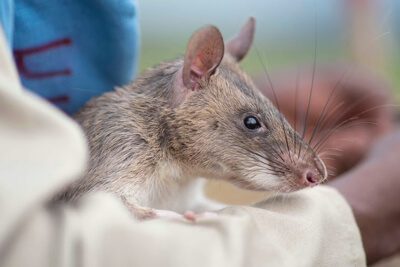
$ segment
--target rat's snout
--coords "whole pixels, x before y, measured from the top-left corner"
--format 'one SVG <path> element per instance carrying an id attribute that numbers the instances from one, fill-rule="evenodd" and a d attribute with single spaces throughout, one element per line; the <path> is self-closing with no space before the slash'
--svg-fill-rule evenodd
<path id="1" fill-rule="evenodd" d="M 312 187 L 320 183 L 323 179 L 323 177 L 316 172 L 312 170 L 307 170 L 302 174 L 303 175 L 299 178 L 302 179 L 304 183 L 308 186 Z"/>
<path id="2" fill-rule="evenodd" d="M 288 168 L 292 171 L 290 176 L 293 182 L 298 186 L 302 188 L 305 187 L 313 187 L 321 183 L 325 180 L 327 176 L 327 172 L 326 168 L 324 164 L 318 156 L 313 153 L 310 153 L 304 157 L 296 155 L 291 154 L 290 158 L 286 154 L 284 158 L 287 163 Z"/>
<path id="3" fill-rule="evenodd" d="M 319 157 L 315 157 L 313 161 L 314 161 L 314 164 L 311 164 L 305 167 L 303 171 L 301 173 L 300 177 L 299 177 L 305 185 L 312 187 L 319 184 L 320 183 L 324 180 L 326 179 L 327 175 L 326 167 Z"/>

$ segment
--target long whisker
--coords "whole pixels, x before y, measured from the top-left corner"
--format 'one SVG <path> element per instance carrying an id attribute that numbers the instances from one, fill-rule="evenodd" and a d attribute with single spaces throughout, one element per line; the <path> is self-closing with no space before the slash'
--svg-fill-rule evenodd
<path id="1" fill-rule="evenodd" d="M 326 110 L 326 108 L 332 97 L 334 93 L 344 76 L 347 71 L 347 68 L 346 70 L 342 75 L 338 82 L 337 82 L 335 86 L 331 92 L 327 100 L 319 117 L 313 131 L 308 143 L 311 143 L 316 132 L 319 127 Z"/>
<path id="2" fill-rule="evenodd" d="M 338 131 L 338 130 L 342 130 L 351 127 L 364 124 L 378 125 L 378 123 L 377 122 L 367 121 L 361 121 L 363 120 L 356 121 L 352 123 L 348 123 L 351 122 L 348 120 L 343 122 L 329 132 L 329 134 L 325 136 L 321 143 L 317 146 L 315 148 L 316 151 L 318 151 L 322 144 L 328 140 L 332 135 L 334 133 Z M 354 121 L 354 118 L 353 119 Z M 346 123 L 348 124 L 345 124 Z"/>
<path id="3" fill-rule="evenodd" d="M 359 118 L 359 116 L 371 111 L 381 108 L 388 107 L 398 107 L 398 105 L 388 104 L 384 104 L 386 105 L 379 105 L 368 109 L 358 113 L 350 118 L 345 120 L 342 122 L 337 126 L 332 129 L 336 132 L 339 126 L 339 128 L 343 125 L 349 122 Z M 329 134 L 330 137 L 332 135 L 331 131 L 329 131 L 324 135 L 323 135 L 313 147 L 314 150 L 322 140 L 327 140 L 326 136 Z M 332 125 L 334 125 L 349 111 L 348 109 L 345 113 L 340 116 L 334 121 Z M 350 106 L 350 110 L 354 107 Z M 356 105 L 360 103 L 355 103 Z"/>
<path id="4" fill-rule="evenodd" d="M 355 124 L 351 124 L 351 126 L 358 125 L 366 123 L 367 122 L 355 121 L 359 118 L 357 117 L 353 117 L 343 122 L 328 131 L 320 141 L 313 146 L 314 151 L 318 151 L 322 144 L 326 142 L 332 135 L 334 133 L 338 131 L 339 130 L 346 129 L 343 127 L 348 125 L 345 123 L 350 123 L 354 121 L 354 123 Z M 346 128 L 348 128 L 347 126 Z"/>
<path id="5" fill-rule="evenodd" d="M 342 119 L 346 114 L 358 105 L 362 103 L 367 97 L 367 95 L 364 96 L 357 101 L 353 103 L 353 104 L 349 106 L 336 117 L 330 124 L 324 127 L 328 127 L 325 132 L 329 132 L 329 130 L 333 127 L 335 127 L 336 123 Z M 323 135 L 318 138 L 317 145 L 320 141 L 320 140 L 324 138 L 326 136 L 324 135 Z M 352 117 L 352 118 L 356 117 L 358 114 Z M 313 148 L 315 147 L 314 145 Z"/>
<path id="6" fill-rule="evenodd" d="M 234 145 L 234 146 L 242 149 L 248 152 L 249 153 L 253 154 L 268 161 L 272 161 L 273 163 L 273 160 L 269 159 L 262 155 L 256 152 L 244 147 L 238 145 Z M 275 161 L 274 163 L 283 168 L 287 170 L 289 170 L 287 166 L 285 164 L 281 163 Z"/>
<path id="7" fill-rule="evenodd" d="M 264 169 L 264 168 L 273 172 L 277 174 L 282 173 L 284 173 L 284 169 L 278 166 L 274 166 L 268 163 L 269 162 L 265 162 L 261 160 L 260 159 L 260 158 L 251 154 L 250 155 L 246 153 L 242 152 L 241 153 L 247 156 L 249 156 L 257 162 L 262 164 L 263 171 Z M 265 167 L 266 166 L 268 167 Z"/>
<path id="8" fill-rule="evenodd" d="M 299 80 L 299 64 L 297 67 L 296 81 L 295 94 L 295 104 L 294 124 L 294 128 L 295 132 L 293 133 L 294 145 L 294 152 L 296 155 L 297 150 L 296 145 L 297 147 L 297 134 L 296 136 L 297 130 L 297 106 L 298 98 Z"/>
<path id="9" fill-rule="evenodd" d="M 269 158 L 269 162 L 264 162 L 262 163 L 275 169 L 278 171 L 283 172 L 287 171 L 287 169 L 285 165 L 278 162 L 274 161 L 270 159 Z M 252 151 L 250 151 L 243 147 L 237 146 L 240 148 L 251 154 L 252 154 L 256 157 L 258 157 L 268 161 L 268 159 L 267 159 L 261 155 Z M 248 155 L 248 154 L 243 153 L 243 154 Z"/>
<path id="10" fill-rule="evenodd" d="M 333 124 L 331 123 L 327 124 L 329 125 L 324 125 L 329 122 L 329 120 L 333 115 L 334 117 L 335 112 L 342 107 L 345 103 L 343 100 L 342 102 L 336 105 L 336 107 L 329 111 L 329 112 L 325 118 L 323 119 L 321 124 L 320 129 L 324 129 L 328 128 L 328 131 L 330 128 L 328 127 L 333 127 Z M 318 133 L 319 134 L 321 134 L 320 130 Z M 314 141 L 313 139 L 312 141 Z"/>
<path id="11" fill-rule="evenodd" d="M 347 67 L 347 68 L 342 75 L 332 92 L 324 106 L 323 110 L 313 131 L 310 138 L 309 143 L 311 144 L 312 141 L 316 134 L 322 127 L 324 125 L 327 118 L 323 119 L 321 119 L 326 110 L 329 110 L 332 105 L 335 101 L 332 101 L 329 108 L 327 109 L 327 105 L 328 103 L 332 98 L 332 96 L 338 85 L 348 71 L 349 67 Z M 388 34 L 390 34 L 390 30 L 385 32 L 379 35 L 371 41 L 370 45 L 371 45 L 375 42 Z M 388 14 L 386 14 L 384 19 L 379 28 L 381 29 L 388 16 Z M 308 123 L 305 123 L 303 131 L 303 139 L 305 134 L 305 130 L 307 126 L 307 124 Z M 361 64 L 359 63 L 355 64 L 352 65 L 355 65 L 355 69 Z M 307 122 L 308 119 L 308 107 L 307 109 L 306 122 Z M 311 91 L 310 89 L 310 94 L 309 101 L 310 103 L 311 95 Z M 314 70 L 316 69 L 313 69 L 313 76 L 314 74 Z M 312 82 L 315 81 L 313 77 Z M 315 60 L 314 62 L 314 68 L 315 66 Z M 350 75 L 350 73 L 347 77 L 347 79 Z M 335 100 L 338 95 L 338 93 L 335 98 Z M 314 61 L 316 57 L 315 55 L 314 59 Z M 342 87 L 340 90 L 344 87 L 342 85 Z M 336 119 L 335 123 L 338 121 Z M 317 143 L 319 143 L 319 139 Z M 317 19 L 316 22 L 317 24 Z M 315 53 L 316 55 L 316 50 Z M 335 124 L 330 124 L 333 125 Z"/>
<path id="12" fill-rule="evenodd" d="M 304 125 L 305 125 L 303 130 L 302 137 L 304 139 L 308 121 L 309 112 L 312 95 L 314 85 L 315 75 L 316 65 L 317 55 L 318 35 L 318 26 L 317 7 L 317 2 L 316 0 L 314 1 L 315 7 L 315 27 L 314 46 L 314 61 L 313 66 L 312 79 L 311 84 L 309 97 L 307 107 L 305 121 Z M 300 151 L 298 156 L 300 157 L 301 152 L 301 148 L 300 146 Z"/>
<path id="13" fill-rule="evenodd" d="M 253 158 L 255 158 L 259 161 L 268 166 L 274 168 L 281 170 L 283 170 L 283 168 L 285 165 L 270 159 L 265 162 L 260 160 L 260 158 L 266 160 L 264 157 L 261 157 L 252 151 L 250 151 L 244 147 L 235 145 L 235 147 L 237 147 L 241 149 L 246 151 L 248 153 L 241 152 L 239 153 L 245 154 L 243 155 L 249 156 Z"/>
<path id="14" fill-rule="evenodd" d="M 265 65 L 261 59 L 260 55 L 256 46 L 255 49 L 256 53 L 265 72 L 269 83 L 273 93 L 274 99 L 278 109 L 279 113 L 280 114 L 281 114 L 281 112 L 277 98 L 276 93 L 274 88 L 268 71 Z M 280 118 L 281 124 L 284 132 L 285 140 L 287 148 L 287 151 L 289 155 L 290 160 L 293 162 L 293 160 L 291 157 L 291 155 L 287 137 L 286 132 L 285 126 L 284 125 L 282 116 L 281 115 L 279 116 Z M 282 155 L 283 153 L 281 149 Z M 279 145 L 278 147 L 280 148 Z"/>

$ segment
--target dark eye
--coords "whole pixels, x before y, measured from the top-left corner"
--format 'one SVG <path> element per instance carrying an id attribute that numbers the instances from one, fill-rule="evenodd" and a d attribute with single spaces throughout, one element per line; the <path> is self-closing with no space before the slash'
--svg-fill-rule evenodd
<path id="1" fill-rule="evenodd" d="M 261 127 L 261 126 L 257 118 L 253 116 L 249 116 L 244 119 L 244 124 L 246 127 L 247 128 L 251 130 L 255 130 Z"/>

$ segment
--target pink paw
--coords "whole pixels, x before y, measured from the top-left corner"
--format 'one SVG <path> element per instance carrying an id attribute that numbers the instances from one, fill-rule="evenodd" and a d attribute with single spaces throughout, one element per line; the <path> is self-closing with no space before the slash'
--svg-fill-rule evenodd
<path id="1" fill-rule="evenodd" d="M 192 211 L 186 211 L 183 216 L 187 219 L 193 221 L 197 220 L 195 219 L 206 218 L 218 217 L 217 213 L 211 212 L 204 212 L 197 214 L 196 214 Z"/>

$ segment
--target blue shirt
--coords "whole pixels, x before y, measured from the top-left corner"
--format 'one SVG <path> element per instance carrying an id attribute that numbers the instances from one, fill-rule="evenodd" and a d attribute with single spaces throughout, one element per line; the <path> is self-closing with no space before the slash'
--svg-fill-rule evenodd
<path id="1" fill-rule="evenodd" d="M 26 87 L 53 103 L 68 114 L 72 114 L 90 98 L 111 90 L 116 86 L 124 85 L 132 79 L 135 73 L 139 41 L 138 34 L 138 24 L 136 10 L 136 2 L 131 0 L 0 0 L 0 20 L 9 45 L 13 53 L 22 84 Z"/>

